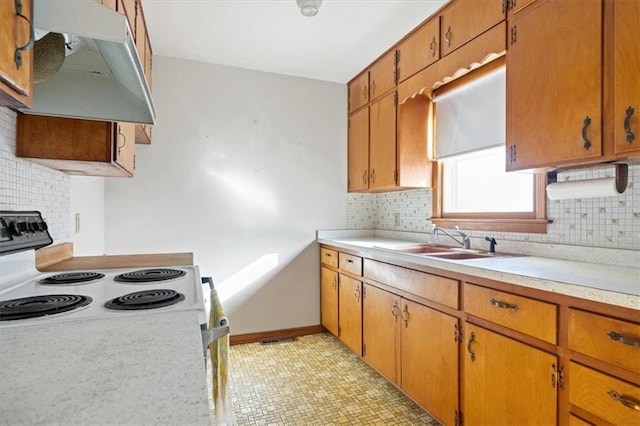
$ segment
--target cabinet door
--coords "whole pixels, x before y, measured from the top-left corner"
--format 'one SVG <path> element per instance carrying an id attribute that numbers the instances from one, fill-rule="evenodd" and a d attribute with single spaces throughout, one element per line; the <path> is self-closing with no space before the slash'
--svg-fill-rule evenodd
<path id="1" fill-rule="evenodd" d="M 348 141 L 348 192 L 368 190 L 369 182 L 369 109 L 365 108 L 349 116 Z"/>
<path id="2" fill-rule="evenodd" d="M 369 95 L 369 74 L 367 70 L 361 74 L 348 85 L 349 99 L 349 113 L 359 108 L 368 103 Z"/>
<path id="3" fill-rule="evenodd" d="M 430 110 L 430 100 L 423 95 L 408 99 L 397 108 L 397 155 L 398 179 L 397 186 L 402 187 L 430 187 L 432 182 L 432 164 L 428 157 L 428 126 Z"/>
<path id="4" fill-rule="evenodd" d="M 396 57 L 395 50 L 389 52 L 382 57 L 374 64 L 370 67 L 370 94 L 369 99 L 372 101 L 383 95 L 394 87 L 397 81 L 396 74 Z"/>
<path id="5" fill-rule="evenodd" d="M 399 46 L 398 82 L 405 80 L 439 59 L 440 55 L 439 42 L 439 20 L 437 16 L 428 21 L 404 41 Z"/>
<path id="6" fill-rule="evenodd" d="M 361 281 L 353 279 L 342 274 L 339 279 L 339 338 L 355 353 L 360 356 L 362 355 L 362 309 L 361 301 L 362 285 Z"/>
<path id="7" fill-rule="evenodd" d="M 363 359 L 395 385 L 400 385 L 398 372 L 399 368 L 400 342 L 400 298 L 391 293 L 369 285 L 364 284 L 363 293 Z"/>
<path id="8" fill-rule="evenodd" d="M 457 0 L 449 4 L 451 5 L 441 13 L 441 56 L 445 56 L 464 44 L 505 19 L 505 12 L 503 8 L 503 0 Z"/>
<path id="9" fill-rule="evenodd" d="M 321 266 L 321 287 L 320 291 L 321 305 L 321 324 L 331 333 L 336 336 L 338 336 L 338 273 L 330 269 Z"/>
<path id="10" fill-rule="evenodd" d="M 31 0 L 22 0 L 17 2 L 6 0 L 0 2 L 0 42 L 0 106 L 23 107 L 30 107 L 32 103 L 32 91 L 33 87 L 32 78 L 33 48 L 29 48 L 20 52 L 21 64 L 17 64 L 15 58 L 16 48 L 28 45 L 30 38 L 30 23 L 33 18 Z M 22 14 L 25 18 L 19 17 L 16 8 L 22 5 Z"/>
<path id="11" fill-rule="evenodd" d="M 455 424 L 458 396 L 458 344 L 456 340 L 458 319 L 408 300 L 402 299 L 402 310 L 401 314 L 402 322 L 402 350 L 402 388 L 408 395 L 445 425 L 451 425 Z M 467 422 L 471 425 L 479 423 Z"/>
<path id="12" fill-rule="evenodd" d="M 396 188 L 396 117 L 395 92 L 391 92 L 379 100 L 370 105 L 370 131 L 369 135 L 370 153 L 369 163 L 370 175 L 370 189 L 377 190 Z"/>
<path id="13" fill-rule="evenodd" d="M 616 0 L 615 5 L 615 95 L 615 116 L 614 120 L 615 144 L 615 150 L 616 154 L 640 151 L 640 40 L 640 1 L 634 0 Z"/>
<path id="14" fill-rule="evenodd" d="M 115 133 L 113 158 L 115 162 L 132 175 L 133 175 L 135 167 L 135 129 L 136 125 L 131 123 L 115 123 Z"/>
<path id="15" fill-rule="evenodd" d="M 465 322 L 464 373 L 463 416 L 465 424 L 472 425 L 552 425 L 556 424 L 557 391 L 554 380 L 556 372 L 557 360 L 555 356 L 498 334 Z"/>
<path id="16" fill-rule="evenodd" d="M 596 159 L 602 155 L 601 69 L 602 65 L 602 2 L 593 0 L 575 0 L 567 2 L 557 1 L 538 2 L 516 14 L 509 24 L 509 45 L 507 52 L 507 170 L 515 170 L 546 166 L 555 166 L 583 160 Z"/>

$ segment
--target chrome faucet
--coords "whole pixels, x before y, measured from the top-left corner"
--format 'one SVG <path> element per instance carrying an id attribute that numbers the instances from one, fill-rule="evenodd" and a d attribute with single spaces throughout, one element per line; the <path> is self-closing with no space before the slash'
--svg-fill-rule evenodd
<path id="1" fill-rule="evenodd" d="M 465 249 L 470 249 L 470 240 L 467 234 L 459 230 L 459 227 L 457 226 L 454 227 L 454 231 L 458 233 L 463 240 L 460 240 L 450 233 L 450 232 L 443 228 L 438 227 L 434 224 L 432 224 L 432 232 L 434 239 L 437 238 L 438 232 L 443 233 L 451 238 L 459 244 Z"/>

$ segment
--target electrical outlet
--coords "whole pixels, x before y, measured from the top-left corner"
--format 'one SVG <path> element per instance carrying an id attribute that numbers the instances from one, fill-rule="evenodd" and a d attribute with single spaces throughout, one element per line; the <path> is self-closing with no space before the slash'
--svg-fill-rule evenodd
<path id="1" fill-rule="evenodd" d="M 394 212 L 394 227 L 396 227 L 400 226 L 400 213 L 396 212 L 395 214 Z"/>

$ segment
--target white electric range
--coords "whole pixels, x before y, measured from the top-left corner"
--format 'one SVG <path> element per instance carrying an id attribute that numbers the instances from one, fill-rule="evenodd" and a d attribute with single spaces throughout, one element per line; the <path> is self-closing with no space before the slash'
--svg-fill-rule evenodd
<path id="1" fill-rule="evenodd" d="M 206 327 L 210 309 L 208 283 L 203 284 L 198 266 L 188 265 L 154 268 L 109 269 L 42 273 L 35 268 L 35 249 L 52 244 L 47 225 L 38 211 L 1 211 L 0 216 L 0 327 L 22 326 L 88 319 L 148 315 L 165 312 L 191 310 L 198 311 L 200 323 Z"/>

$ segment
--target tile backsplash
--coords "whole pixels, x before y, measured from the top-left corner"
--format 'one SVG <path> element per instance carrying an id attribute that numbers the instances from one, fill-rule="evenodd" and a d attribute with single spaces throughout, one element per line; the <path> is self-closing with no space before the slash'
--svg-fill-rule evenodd
<path id="1" fill-rule="evenodd" d="M 527 242 L 551 243 L 582 246 L 639 250 L 640 246 L 640 166 L 630 166 L 629 171 L 628 187 L 624 193 L 616 197 L 608 197 L 585 199 L 547 201 L 547 218 L 554 221 L 548 225 L 547 234 L 538 234 L 474 231 L 469 232 L 470 236 L 482 238 L 488 234 L 498 239 Z M 418 232 L 429 232 L 432 207 L 432 189 L 419 189 L 406 191 L 372 194 L 359 194 L 353 193 L 347 195 L 347 228 L 352 229 L 373 229 Z M 613 176 L 613 168 L 571 171 L 558 174 L 558 181 L 591 179 Z"/>
<path id="2" fill-rule="evenodd" d="M 39 210 L 49 225 L 49 230 L 56 244 L 70 241 L 71 226 L 70 213 L 70 177 L 65 174 L 16 157 L 16 112 L 7 108 L 0 107 L 0 210 Z"/>

